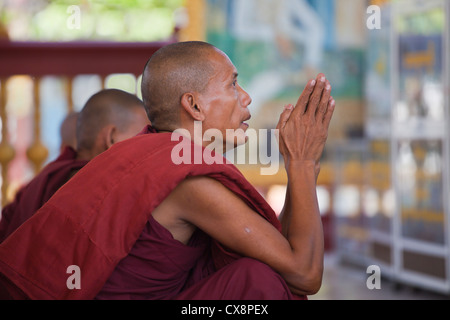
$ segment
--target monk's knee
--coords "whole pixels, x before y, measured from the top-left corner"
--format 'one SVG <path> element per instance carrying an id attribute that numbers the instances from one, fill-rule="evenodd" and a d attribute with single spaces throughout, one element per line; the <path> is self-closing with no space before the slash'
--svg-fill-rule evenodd
<path id="1" fill-rule="evenodd" d="M 249 296 L 264 299 L 271 299 L 275 300 L 282 299 L 291 299 L 291 292 L 283 278 L 269 266 L 259 261 L 249 258 L 241 258 L 233 263 L 233 270 L 240 275 L 235 276 L 245 283 L 245 287 L 248 292 Z"/>
<path id="2" fill-rule="evenodd" d="M 256 260 L 248 258 L 241 258 L 220 269 L 216 272 L 187 289 L 176 298 L 182 300 L 202 300 L 206 299 L 217 300 L 277 300 L 294 299 L 283 278 L 267 265 Z"/>

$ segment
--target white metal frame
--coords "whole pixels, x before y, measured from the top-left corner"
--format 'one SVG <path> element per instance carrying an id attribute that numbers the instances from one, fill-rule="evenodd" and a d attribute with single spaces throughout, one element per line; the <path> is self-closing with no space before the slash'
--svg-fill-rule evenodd
<path id="1" fill-rule="evenodd" d="M 443 82 L 444 86 L 445 119 L 447 123 L 450 119 L 450 46 L 450 1 L 444 1 L 446 19 L 445 20 L 444 35 L 445 43 L 443 47 L 444 51 L 444 66 L 445 66 L 443 74 L 444 78 Z M 450 286 L 450 212 L 450 198 L 446 201 L 444 201 L 444 208 L 446 213 L 445 220 L 446 228 L 445 239 L 447 246 L 447 263 L 446 267 L 447 277 L 447 294 Z M 450 170 L 449 166 L 450 162 L 450 126 L 448 126 L 446 133 L 445 131 L 446 141 L 444 148 L 444 154 L 447 164 L 444 168 L 445 179 L 444 180 L 444 194 L 448 195 L 450 192 Z"/>
<path id="2" fill-rule="evenodd" d="M 390 141 L 392 133 L 391 116 L 388 118 L 367 118 L 365 123 L 366 129 L 366 134 L 370 141 L 377 140 L 383 140 Z M 387 232 L 371 228 L 369 231 L 369 241 L 372 243 L 376 242 L 376 243 L 388 246 L 393 252 L 393 237 L 392 232 Z M 365 257 L 365 259 L 361 259 L 363 263 L 367 266 L 371 264 L 374 264 L 379 266 L 382 272 L 382 276 L 389 279 L 393 277 L 393 268 L 394 264 L 391 256 L 391 263 L 388 263 L 371 255 L 369 257 Z M 391 28 L 392 19 L 391 17 L 392 9 L 391 11 L 392 4 L 388 3 L 383 4 L 382 28 L 388 28 L 388 32 Z"/>

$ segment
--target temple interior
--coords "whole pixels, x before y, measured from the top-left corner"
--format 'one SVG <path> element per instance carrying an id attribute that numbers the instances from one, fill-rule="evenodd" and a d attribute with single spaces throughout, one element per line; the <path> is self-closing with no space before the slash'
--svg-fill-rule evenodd
<path id="1" fill-rule="evenodd" d="M 80 111 L 90 96 L 101 89 L 112 88 L 124 90 L 141 98 L 141 73 L 149 56 L 164 45 L 175 42 L 196 40 L 209 42 L 227 54 L 239 72 L 239 84 L 251 96 L 249 129 L 258 144 L 239 147 L 241 157 L 232 153 L 229 157 L 278 214 L 282 211 L 288 182 L 273 133 L 284 105 L 295 104 L 307 81 L 322 71 L 329 79 L 336 104 L 317 182 L 317 193 L 324 233 L 325 267 L 322 288 L 311 300 L 393 299 L 398 300 L 448 299 L 450 295 L 450 201 L 450 118 L 450 0 L 233 0 L 103 1 L 0 0 L 0 115 L 1 119 L 0 150 L 2 208 L 13 200 L 18 191 L 61 152 L 61 124 L 68 114 Z"/>

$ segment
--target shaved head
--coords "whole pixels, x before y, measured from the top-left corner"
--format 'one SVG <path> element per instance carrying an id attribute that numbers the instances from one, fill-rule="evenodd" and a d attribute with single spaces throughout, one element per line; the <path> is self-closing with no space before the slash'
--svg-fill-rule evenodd
<path id="1" fill-rule="evenodd" d="M 103 128 L 109 125 L 113 125 L 117 129 L 118 133 L 125 133 L 132 126 L 141 126 L 142 130 L 144 121 L 148 121 L 145 117 L 144 109 L 142 101 L 134 95 L 118 89 L 105 89 L 93 95 L 86 103 L 78 117 L 77 130 L 77 136 L 78 150 L 90 150 L 94 147 L 97 137 Z"/>
<path id="2" fill-rule="evenodd" d="M 62 151 L 66 146 L 69 146 L 76 150 L 77 145 L 76 140 L 76 129 L 78 116 L 79 112 L 70 112 L 63 121 L 60 127 L 61 146 L 60 147 Z"/>
<path id="3" fill-rule="evenodd" d="M 143 74 L 141 89 L 142 89 L 142 95 L 147 114 L 153 126 L 156 130 L 167 130 L 172 131 L 178 127 L 181 98 L 184 93 L 196 91 L 202 93 L 206 88 L 210 78 L 214 70 L 208 59 L 212 52 L 218 50 L 212 45 L 204 42 L 196 41 L 190 41 L 171 44 L 160 49 L 154 53 L 146 65 Z"/>

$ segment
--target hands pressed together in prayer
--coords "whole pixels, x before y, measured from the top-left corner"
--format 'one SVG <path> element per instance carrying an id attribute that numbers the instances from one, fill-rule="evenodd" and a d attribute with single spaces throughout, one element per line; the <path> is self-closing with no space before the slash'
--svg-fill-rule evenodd
<path id="1" fill-rule="evenodd" d="M 335 107 L 335 101 L 331 95 L 331 86 L 324 74 L 319 74 L 315 80 L 309 81 L 301 95 L 295 107 L 291 104 L 287 105 L 281 115 L 277 128 L 279 131 L 279 139 L 280 151 L 285 161 L 287 173 L 293 162 L 314 161 L 317 177 L 320 166 L 319 162 L 327 139 L 329 126 Z"/>
<path id="2" fill-rule="evenodd" d="M 285 205 L 279 217 L 282 227 L 282 232 L 291 246 L 296 266 L 299 271 L 296 276 L 292 277 L 288 274 L 284 275 L 293 292 L 310 294 L 318 291 L 321 283 L 323 268 L 323 254 L 324 250 L 322 226 L 315 187 L 320 169 L 320 159 L 327 139 L 329 126 L 335 107 L 335 102 L 331 95 L 331 85 L 323 74 L 319 74 L 316 79 L 308 82 L 295 107 L 291 105 L 287 105 L 281 115 L 277 127 L 278 131 L 280 152 L 284 159 L 288 180 Z"/>

